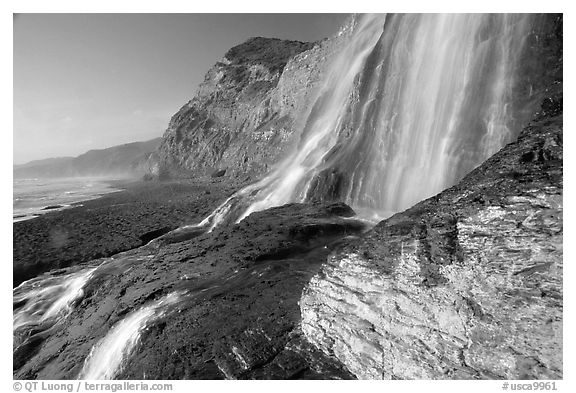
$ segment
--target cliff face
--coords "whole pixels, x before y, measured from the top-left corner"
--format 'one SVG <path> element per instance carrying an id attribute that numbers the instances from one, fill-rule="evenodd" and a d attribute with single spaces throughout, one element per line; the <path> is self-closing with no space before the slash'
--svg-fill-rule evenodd
<path id="1" fill-rule="evenodd" d="M 535 120 L 523 130 L 518 140 L 508 145 L 452 188 L 380 223 L 361 240 L 349 244 L 330 256 L 322 271 L 311 280 L 300 301 L 303 331 L 308 339 L 325 353 L 335 355 L 358 378 L 440 379 L 480 378 L 531 379 L 562 379 L 562 359 L 563 183 L 562 88 L 560 67 L 559 78 L 552 85 Z"/>
<path id="2" fill-rule="evenodd" d="M 186 176 L 197 176 L 225 170 L 227 175 L 258 175 L 264 173 L 288 151 L 297 137 L 298 122 L 306 119 L 306 112 L 326 63 L 351 28 L 352 19 L 337 36 L 314 44 L 257 37 L 231 49 L 224 57 L 209 70 L 195 97 L 185 105 L 172 117 L 161 146 L 149 161 L 151 172 L 157 172 L 164 165 L 171 173 Z"/>

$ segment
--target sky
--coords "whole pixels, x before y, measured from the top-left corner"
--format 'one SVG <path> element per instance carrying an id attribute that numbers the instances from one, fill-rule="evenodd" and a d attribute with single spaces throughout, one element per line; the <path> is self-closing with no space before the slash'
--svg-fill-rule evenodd
<path id="1" fill-rule="evenodd" d="M 343 14 L 17 14 L 14 18 L 13 97 L 14 95 L 13 164 L 20 164 L 33 160 L 51 157 L 76 156 L 89 150 L 103 148 L 130 142 L 148 140 L 162 135 L 172 115 L 193 96 L 208 69 L 225 54 L 227 50 L 251 37 L 259 36 L 306 41 L 315 41 L 335 34 L 347 16 Z"/>

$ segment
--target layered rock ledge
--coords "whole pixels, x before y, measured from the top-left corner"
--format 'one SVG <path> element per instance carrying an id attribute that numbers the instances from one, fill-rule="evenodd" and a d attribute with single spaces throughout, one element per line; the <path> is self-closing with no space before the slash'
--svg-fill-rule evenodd
<path id="1" fill-rule="evenodd" d="M 518 140 L 508 145 L 452 188 L 382 222 L 360 240 L 348 244 L 332 254 L 326 264 L 305 289 L 301 300 L 302 328 L 306 338 L 325 353 L 336 356 L 357 378 L 414 379 L 458 379 L 479 378 L 530 379 L 562 379 L 563 245 L 562 83 L 557 81 L 549 91 L 535 120 L 523 130 Z"/>
<path id="2" fill-rule="evenodd" d="M 300 312 L 298 304 L 303 288 L 320 267 L 330 251 L 344 238 L 357 235 L 366 229 L 364 223 L 354 220 L 354 210 L 343 204 L 334 204 L 291 204 L 252 214 L 239 224 L 221 227 L 189 239 L 165 236 L 160 248 L 154 243 L 105 259 L 92 261 L 87 265 L 46 273 L 46 277 L 77 271 L 82 267 L 95 269 L 80 295 L 71 306 L 69 315 L 56 324 L 49 320 L 26 326 L 18 331 L 13 354 L 14 377 L 18 379 L 74 379 L 78 377 L 91 350 L 130 314 L 169 294 L 184 293 L 173 310 L 144 326 L 135 349 L 126 355 L 115 379 L 343 379 L 355 378 L 333 357 L 327 356 L 304 340 L 299 328 Z M 22 303 L 14 303 L 14 311 L 27 305 Z"/>

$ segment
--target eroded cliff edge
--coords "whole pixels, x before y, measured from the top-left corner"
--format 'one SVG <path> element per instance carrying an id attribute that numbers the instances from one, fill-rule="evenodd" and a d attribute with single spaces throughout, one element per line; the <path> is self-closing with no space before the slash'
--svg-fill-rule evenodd
<path id="1" fill-rule="evenodd" d="M 557 77 L 546 91 L 541 110 L 518 138 L 464 178 L 459 184 L 380 223 L 360 240 L 348 244 L 331 255 L 320 273 L 314 277 L 304 291 L 301 299 L 302 329 L 307 339 L 327 354 L 334 355 L 358 378 L 421 379 L 503 378 L 508 379 L 562 379 L 563 242 L 563 149 L 561 59 L 556 68 Z"/>
<path id="2" fill-rule="evenodd" d="M 195 96 L 173 116 L 164 135 L 162 144 L 148 161 L 149 170 L 154 173 L 164 170 L 175 176 L 195 177 L 212 174 L 255 177 L 268 171 L 272 165 L 282 159 L 298 139 L 297 130 L 301 129 L 300 123 L 304 121 L 314 99 L 319 82 L 329 60 L 353 29 L 354 21 L 352 16 L 336 36 L 314 43 L 255 37 L 231 49 L 208 71 Z"/>

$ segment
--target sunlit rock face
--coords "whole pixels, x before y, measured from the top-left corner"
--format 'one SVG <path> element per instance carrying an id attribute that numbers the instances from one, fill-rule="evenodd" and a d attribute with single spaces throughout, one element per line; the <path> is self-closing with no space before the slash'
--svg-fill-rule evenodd
<path id="1" fill-rule="evenodd" d="M 336 36 L 316 43 L 311 43 L 256 37 L 229 50 L 222 59 L 208 71 L 195 96 L 172 117 L 161 146 L 147 163 L 154 173 L 163 167 L 175 175 L 193 176 L 209 174 L 225 169 L 227 175 L 255 176 L 263 174 L 289 150 L 297 138 L 297 130 L 302 128 L 299 124 L 303 121 L 326 64 L 341 43 L 350 33 L 352 18 Z"/>
<path id="2" fill-rule="evenodd" d="M 531 96 L 539 101 L 537 112 L 515 141 L 506 146 L 452 187 L 378 224 L 360 240 L 352 241 L 331 254 L 320 273 L 314 276 L 301 297 L 302 329 L 307 339 L 324 352 L 336 356 L 357 378 L 414 379 L 465 379 L 469 378 L 548 379 L 562 378 L 562 298 L 563 183 L 562 84 L 562 17 L 549 15 L 536 24 L 527 40 L 529 54 L 520 64 L 519 80 L 531 89 Z M 525 84 L 532 78 L 533 84 Z"/>
<path id="3" fill-rule="evenodd" d="M 349 244 L 330 256 L 322 271 L 311 280 L 300 301 L 303 331 L 308 339 L 324 352 L 335 355 L 358 378 L 440 379 L 449 378 L 562 379 L 562 270 L 563 203 L 562 198 L 562 79 L 554 82 L 535 121 L 523 131 L 517 141 L 507 146 L 452 188 L 380 223 L 361 240 Z"/>

